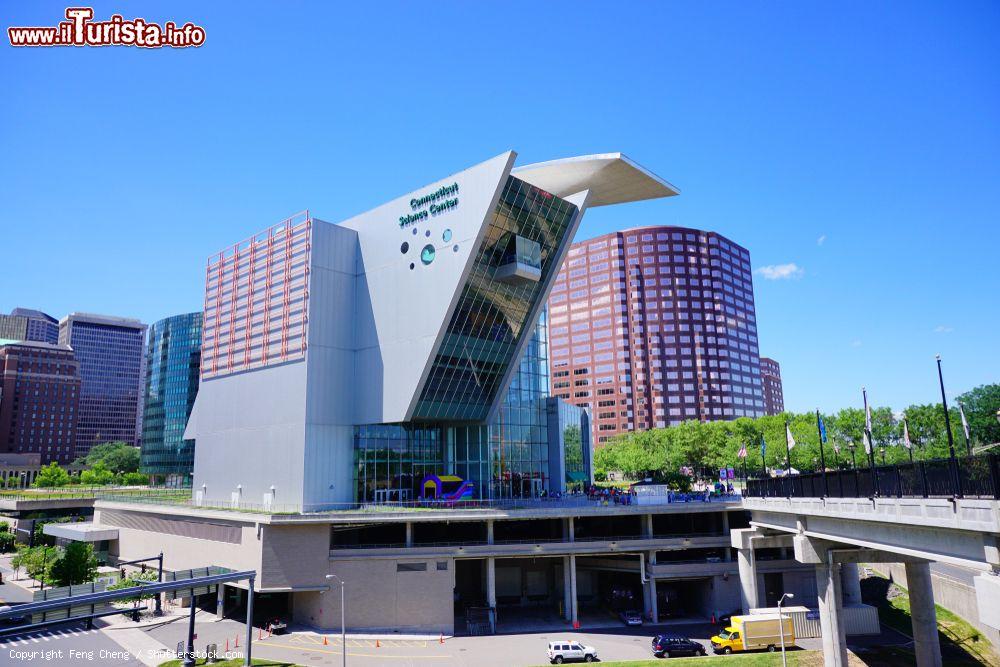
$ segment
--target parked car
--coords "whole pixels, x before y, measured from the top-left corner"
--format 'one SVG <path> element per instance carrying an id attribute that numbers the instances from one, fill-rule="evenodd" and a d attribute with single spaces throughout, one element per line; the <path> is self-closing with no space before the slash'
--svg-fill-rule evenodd
<path id="1" fill-rule="evenodd" d="M 688 638 L 671 635 L 658 635 L 652 638 L 652 651 L 654 656 L 660 658 L 667 658 L 681 656 L 703 656 L 707 654 L 707 650 L 703 645 Z"/>
<path id="2" fill-rule="evenodd" d="M 19 625 L 27 623 L 30 619 L 30 615 L 24 614 L 26 615 L 16 615 L 7 617 L 0 622 L 6 625 Z M 6 604 L 0 605 L 0 612 L 7 612 L 12 610 L 19 604 L 24 604 L 22 603 L 16 603 L 13 605 Z"/>
<path id="3" fill-rule="evenodd" d="M 547 656 L 551 664 L 561 664 L 567 661 L 579 661 L 592 662 L 597 660 L 597 651 L 594 647 L 583 645 L 577 641 L 565 640 L 560 640 L 548 643 Z"/>
<path id="4" fill-rule="evenodd" d="M 619 613 L 620 620 L 627 626 L 643 626 L 643 618 L 641 613 L 636 610 L 626 610 Z"/>
<path id="5" fill-rule="evenodd" d="M 284 634 L 287 630 L 287 623 L 283 619 L 279 618 L 274 618 L 268 623 L 268 627 L 269 631 L 273 634 Z"/>

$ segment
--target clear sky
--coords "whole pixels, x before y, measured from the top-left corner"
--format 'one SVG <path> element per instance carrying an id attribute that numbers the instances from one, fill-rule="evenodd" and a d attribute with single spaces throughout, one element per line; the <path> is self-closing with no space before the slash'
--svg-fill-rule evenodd
<path id="1" fill-rule="evenodd" d="M 761 353 L 781 362 L 787 408 L 832 410 L 860 404 L 862 383 L 876 404 L 898 407 L 937 399 L 934 353 L 943 354 L 949 394 L 1000 379 L 998 275 L 1000 192 L 1000 3 L 991 1 L 933 2 L 482 2 L 335 3 L 331 2 L 95 2 L 97 20 L 113 14 L 204 26 L 208 40 L 199 49 L 75 48 L 19 49 L 0 45 L 0 310 L 33 306 L 60 317 L 73 310 L 155 319 L 201 308 L 206 257 L 302 209 L 334 222 L 512 148 L 521 163 L 619 150 L 681 189 L 680 197 L 589 211 L 578 238 L 641 224 L 675 224 L 719 231 L 749 249 L 754 267 Z M 3 25 L 56 25 L 67 5 L 48 2 L 4 2 Z"/>

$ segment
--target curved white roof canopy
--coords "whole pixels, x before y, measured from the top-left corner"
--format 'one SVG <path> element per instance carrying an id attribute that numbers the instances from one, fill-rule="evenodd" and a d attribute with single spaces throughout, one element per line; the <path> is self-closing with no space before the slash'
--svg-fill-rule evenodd
<path id="1" fill-rule="evenodd" d="M 512 172 L 516 177 L 557 196 L 564 197 L 589 189 L 590 195 L 587 203 L 588 207 L 602 206 L 679 195 L 679 189 L 637 164 L 621 153 L 607 153 L 554 160 L 517 167 Z"/>

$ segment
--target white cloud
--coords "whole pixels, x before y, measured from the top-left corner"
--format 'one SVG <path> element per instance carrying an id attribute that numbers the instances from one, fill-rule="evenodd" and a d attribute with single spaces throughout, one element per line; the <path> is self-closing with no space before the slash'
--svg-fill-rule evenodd
<path id="1" fill-rule="evenodd" d="M 793 263 L 786 263 L 788 264 L 771 265 L 760 267 L 755 271 L 768 280 L 773 280 L 798 279 L 804 274 L 804 269 Z"/>
<path id="2" fill-rule="evenodd" d="M 946 325 L 939 325 L 933 329 L 933 332 L 938 333 L 949 333 L 954 330 L 952 326 Z"/>
<path id="3" fill-rule="evenodd" d="M 824 234 L 824 235 L 819 236 L 816 242 L 818 246 L 822 246 L 828 237 Z"/>

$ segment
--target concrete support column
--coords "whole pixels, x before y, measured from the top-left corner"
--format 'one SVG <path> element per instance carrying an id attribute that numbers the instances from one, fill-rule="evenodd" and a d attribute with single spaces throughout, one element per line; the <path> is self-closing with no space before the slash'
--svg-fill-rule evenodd
<path id="1" fill-rule="evenodd" d="M 405 522 L 405 543 L 406 547 L 413 547 L 413 522 Z"/>
<path id="2" fill-rule="evenodd" d="M 658 617 L 657 586 L 655 579 L 650 578 L 647 586 L 649 590 L 648 594 L 650 603 L 647 608 L 650 610 L 650 619 L 652 623 L 658 623 Z"/>
<path id="3" fill-rule="evenodd" d="M 929 563 L 905 563 L 905 569 L 910 605 L 912 630 L 914 639 L 916 660 L 918 667 L 941 667 L 942 663 L 941 652 L 937 627 Z"/>
<path id="4" fill-rule="evenodd" d="M 570 564 L 570 568 L 571 612 L 571 620 L 574 627 L 577 625 L 578 621 L 577 588 L 576 565 L 576 556 L 574 555 L 569 556 Z"/>
<path id="5" fill-rule="evenodd" d="M 840 567 L 837 563 L 820 563 L 815 565 L 823 651 L 825 667 L 847 667 L 848 663 L 845 630 L 842 617 L 842 597 Z"/>
<path id="6" fill-rule="evenodd" d="M 572 600 L 571 581 L 572 576 L 570 571 L 571 565 L 569 556 L 563 556 L 563 591 L 564 595 L 563 606 L 563 618 L 568 622 L 572 622 L 572 608 L 573 604 Z"/>
<path id="7" fill-rule="evenodd" d="M 650 597 L 650 584 L 653 580 L 648 580 L 642 587 L 643 605 L 642 612 L 645 617 L 652 619 L 652 605 Z"/>
<path id="8" fill-rule="evenodd" d="M 752 549 L 748 548 L 746 549 L 738 549 L 738 568 L 740 580 L 741 594 L 741 606 L 743 614 L 748 614 L 750 609 L 758 606 L 757 585 L 757 574 Z"/>
<path id="9" fill-rule="evenodd" d="M 843 593 L 843 605 L 860 604 L 862 601 L 860 583 L 859 567 L 857 563 L 843 563 L 841 566 L 841 574 Z"/>
<path id="10" fill-rule="evenodd" d="M 728 536 L 730 532 L 729 523 L 728 511 L 724 511 L 722 514 L 722 527 L 723 535 Z"/>
<path id="11" fill-rule="evenodd" d="M 495 580 L 495 558 L 489 557 L 487 560 L 487 605 L 491 610 L 490 616 L 491 624 L 491 632 L 495 634 L 496 630 L 495 623 L 496 595 Z"/>
<path id="12" fill-rule="evenodd" d="M 224 617 L 225 585 L 220 583 L 217 587 L 216 612 L 217 620 L 222 620 Z"/>
<path id="13" fill-rule="evenodd" d="M 491 545 L 494 544 L 494 524 L 493 520 L 487 520 L 487 544 Z"/>
<path id="14" fill-rule="evenodd" d="M 645 537 L 651 537 L 653 534 L 653 518 L 652 514 L 647 514 L 642 516 L 642 535 Z"/>
<path id="15" fill-rule="evenodd" d="M 569 542 L 575 542 L 575 524 L 574 517 L 568 517 L 567 522 L 567 533 Z M 575 560 L 574 562 L 574 571 L 575 569 Z"/>

